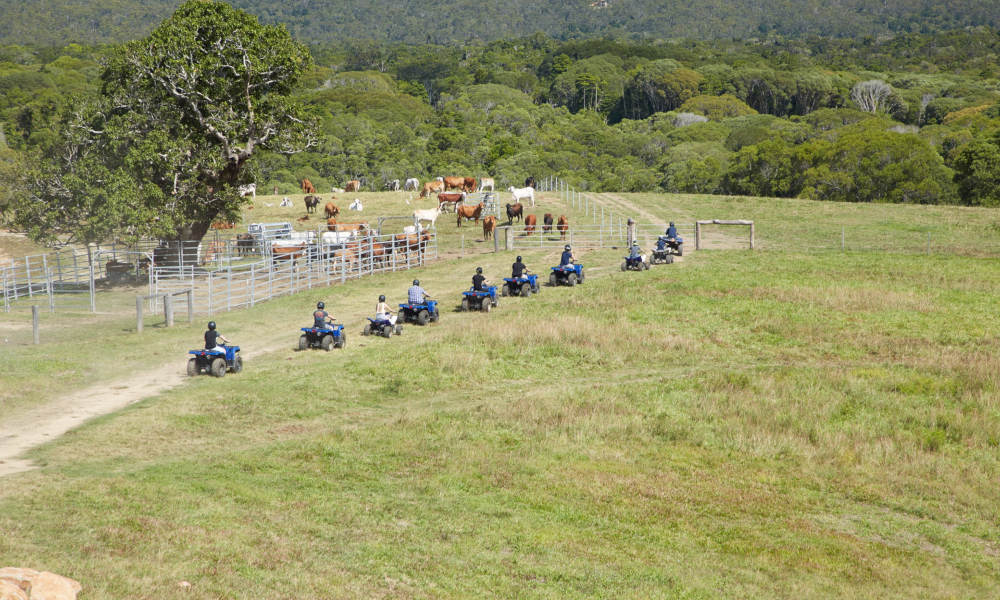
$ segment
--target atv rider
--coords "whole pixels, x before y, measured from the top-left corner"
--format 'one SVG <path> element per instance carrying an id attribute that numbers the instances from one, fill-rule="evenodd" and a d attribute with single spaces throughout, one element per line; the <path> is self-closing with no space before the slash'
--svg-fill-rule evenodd
<path id="1" fill-rule="evenodd" d="M 389 309 L 385 295 L 380 295 L 376 306 L 375 315 L 375 320 L 380 321 L 387 320 L 393 325 L 395 325 L 397 319 L 397 315 Z"/>
<path id="2" fill-rule="evenodd" d="M 219 343 L 220 339 L 225 344 L 232 343 L 220 333 L 216 329 L 216 324 L 213 320 L 207 323 L 208 330 L 204 333 L 205 346 L 205 350 L 225 352 L 225 346 Z"/>
<path id="3" fill-rule="evenodd" d="M 483 271 L 482 267 L 477 267 L 476 273 L 472 278 L 472 290 L 481 292 L 482 291 L 487 291 L 487 287 L 488 283 L 486 279 L 483 275 Z"/>
<path id="4" fill-rule="evenodd" d="M 516 262 L 512 264 L 512 279 L 519 279 L 528 273 L 529 271 L 522 261 L 522 256 L 516 256 Z"/>
<path id="5" fill-rule="evenodd" d="M 645 262 L 645 260 L 641 250 L 639 246 L 636 242 L 633 242 L 629 254 L 628 259 L 633 260 L 638 259 L 642 262 Z"/>
<path id="6" fill-rule="evenodd" d="M 326 329 L 327 323 L 331 323 L 335 320 L 325 311 L 325 303 L 321 301 L 317 303 L 317 307 L 313 314 L 314 321 L 313 328 Z"/>
<path id="7" fill-rule="evenodd" d="M 665 237 L 670 240 L 673 240 L 677 238 L 677 231 L 674 222 L 670 222 L 668 228 L 665 232 Z"/>
<path id="8" fill-rule="evenodd" d="M 412 286 L 408 290 L 408 302 L 411 304 L 422 304 L 425 299 L 430 299 L 429 295 L 420 285 L 420 281 L 414 278 Z"/>
<path id="9" fill-rule="evenodd" d="M 571 267 L 575 261 L 575 258 L 571 250 L 571 246 L 568 244 L 564 246 L 564 250 L 561 255 L 560 262 L 560 267 Z"/>

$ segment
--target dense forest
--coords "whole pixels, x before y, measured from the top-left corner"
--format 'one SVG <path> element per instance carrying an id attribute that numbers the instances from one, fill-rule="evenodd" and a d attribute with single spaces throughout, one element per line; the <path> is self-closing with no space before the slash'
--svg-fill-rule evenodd
<path id="1" fill-rule="evenodd" d="M 520 37 L 542 32 L 556 39 L 587 38 L 597 36 L 653 40 L 682 38 L 723 39 L 780 36 L 862 37 L 906 33 L 926 33 L 975 26 L 1000 27 L 1000 3 L 981 0 L 725 0 L 595 0 L 476 2 L 465 0 L 428 0 L 418 3 L 399 0 L 317 0 L 289 2 L 262 0 L 234 0 L 231 4 L 259 17 L 263 23 L 284 23 L 296 38 L 316 44 L 362 39 L 404 43 L 456 45 Z M 141 2 L 118 0 L 0 0 L 0 44 L 41 44 L 61 46 L 71 42 L 88 44 L 123 42 L 143 36 L 176 9 L 178 0 L 148 0 Z"/>
<path id="2" fill-rule="evenodd" d="M 599 39 L 561 41 L 541 34 L 474 45 L 417 45 L 364 42 L 311 46 L 313 62 L 293 92 L 318 121 L 317 144 L 300 153 L 265 153 L 248 165 L 259 186 L 291 193 L 306 176 L 323 192 L 357 177 L 370 189 L 380 189 L 387 180 L 455 174 L 492 175 L 505 187 L 529 176 L 558 175 L 583 189 L 741 194 L 866 202 L 952 203 L 1000 206 L 1000 41 L 995 29 L 976 29 L 855 41 L 813 37 L 794 40 L 645 42 Z M 73 104 L 96 92 L 109 47 L 73 45 L 42 49 L 11 45 L 0 48 L 0 178 L 18 170 L 19 161 L 56 160 Z"/>

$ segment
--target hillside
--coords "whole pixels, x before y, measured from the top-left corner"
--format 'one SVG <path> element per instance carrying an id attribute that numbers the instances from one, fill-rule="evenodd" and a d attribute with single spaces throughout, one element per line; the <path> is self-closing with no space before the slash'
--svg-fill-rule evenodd
<path id="1" fill-rule="evenodd" d="M 399 0 L 323 0 L 283 3 L 260 0 L 235 0 L 232 4 L 255 14 L 268 23 L 284 22 L 296 37 L 316 44 L 356 38 L 415 43 L 448 43 L 522 36 L 540 31 L 557 38 L 613 36 L 644 38 L 745 38 L 766 35 L 855 37 L 905 32 L 923 32 L 979 25 L 1000 26 L 1000 4 L 973 0 L 955 0 L 946 4 L 932 0 L 889 0 L 882 2 L 847 0 L 824 2 L 817 0 L 610 0 L 605 8 L 592 8 L 590 0 L 573 0 L 566 2 L 533 2 L 518 0 L 500 3 L 482 3 L 465 0 L 433 0 L 416 4 Z M 0 5 L 0 44 L 32 44 L 61 46 L 71 42 L 84 43 L 118 42 L 142 36 L 171 13 L 177 2 L 156 0 L 141 3 L 118 0 L 26 0 L 1 0 Z"/>
<path id="2" fill-rule="evenodd" d="M 505 298 L 492 314 L 451 312 L 476 264 L 494 278 L 508 268 L 512 252 L 442 260 L 419 271 L 421 282 L 446 303 L 439 323 L 386 340 L 356 335 L 377 294 L 401 295 L 414 273 L 388 273 L 262 303 L 248 310 L 215 315 L 227 334 L 247 350 L 247 369 L 238 375 L 190 380 L 81 427 L 30 455 L 44 468 L 0 479 L 0 555 L 12 563 L 43 566 L 83 582 L 85 598 L 620 598 L 993 598 L 1000 575 L 996 499 L 998 428 L 995 292 L 1000 282 L 1000 262 L 969 256 L 807 250 L 830 242 L 823 227 L 878 222 L 900 234 L 940 224 L 985 236 L 944 235 L 972 255 L 983 241 L 997 242 L 997 227 L 982 227 L 986 210 L 933 206 L 929 218 L 918 207 L 626 194 L 602 199 L 660 219 L 747 216 L 758 219 L 761 251 L 697 251 L 672 266 L 621 274 L 618 250 L 586 252 L 587 284 L 576 288 L 546 288 L 532 298 Z M 93 381 L 117 391 L 130 378 L 167 369 L 182 379 L 185 347 L 199 338 L 201 327 L 149 328 L 138 339 L 129 316 L 58 314 L 46 318 L 47 331 L 72 325 L 88 342 L 88 358 L 69 337 L 0 349 L 0 360 L 39 404 L 72 395 Z M 294 352 L 298 328 L 316 299 L 325 299 L 354 336 L 343 352 Z M 555 258 L 553 251 L 524 248 L 528 265 L 540 271 Z M 556 198 L 544 195 L 538 210 L 559 209 Z M 388 195 L 364 195 L 366 206 L 378 206 Z M 0 322 L 24 321 L 22 313 L 0 314 Z M 143 360 L 135 359 L 136 340 L 142 339 Z"/>

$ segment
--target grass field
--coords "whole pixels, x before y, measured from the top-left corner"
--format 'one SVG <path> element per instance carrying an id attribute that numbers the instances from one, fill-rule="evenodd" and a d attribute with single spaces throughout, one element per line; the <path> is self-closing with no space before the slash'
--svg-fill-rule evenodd
<path id="1" fill-rule="evenodd" d="M 45 468 L 0 479 L 0 563 L 44 568 L 81 580 L 87 598 L 161 598 L 756 597 L 987 598 L 1000 596 L 1000 477 L 999 326 L 994 318 L 1000 267 L 974 250 L 996 233 L 983 233 L 952 254 L 839 253 L 782 248 L 772 229 L 815 206 L 815 226 L 788 227 L 819 246 L 827 224 L 865 222 L 877 213 L 886 222 L 973 232 L 993 213 L 934 208 L 929 218 L 906 207 L 864 207 L 794 202 L 769 208 L 761 201 L 631 195 L 607 199 L 666 219 L 754 218 L 765 250 L 700 252 L 644 273 L 620 273 L 618 250 L 595 251 L 583 257 L 589 276 L 583 287 L 547 289 L 531 299 L 507 299 L 490 315 L 450 312 L 477 263 L 497 278 L 512 259 L 505 254 L 443 260 L 419 272 L 425 287 L 447 302 L 440 323 L 388 340 L 356 335 L 378 292 L 399 298 L 413 273 L 387 274 L 277 300 L 219 318 L 235 341 L 287 332 L 287 345 L 248 356 L 245 373 L 216 380 L 204 377 L 88 424 L 31 454 Z M 114 374 L 133 339 L 123 318 L 119 332 L 106 324 L 80 330 L 93 364 L 78 357 L 76 380 L 50 384 L 46 366 L 58 363 L 74 341 L 2 355 L 16 375 L 14 398 L 31 393 L 34 401 Z M 291 351 L 303 315 L 322 296 L 349 325 L 349 347 L 332 353 Z M 178 361 L 201 328 L 144 332 L 155 362 Z M 524 253 L 536 271 L 554 260 L 554 250 Z"/>

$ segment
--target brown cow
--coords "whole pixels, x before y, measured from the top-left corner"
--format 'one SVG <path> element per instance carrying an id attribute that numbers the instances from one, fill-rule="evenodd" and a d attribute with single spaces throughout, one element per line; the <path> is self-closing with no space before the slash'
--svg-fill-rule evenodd
<path id="1" fill-rule="evenodd" d="M 515 217 L 519 219 L 523 218 L 523 206 L 519 202 L 514 204 L 506 204 L 506 213 L 508 217 L 508 223 L 512 224 Z"/>
<path id="2" fill-rule="evenodd" d="M 474 207 L 470 206 L 456 206 L 457 220 L 457 226 L 461 226 L 462 219 L 474 219 L 477 224 L 485 205 L 481 202 Z"/>
<path id="3" fill-rule="evenodd" d="M 462 193 L 438 193 L 438 199 L 439 205 L 442 212 L 446 210 L 445 204 L 452 204 L 454 209 L 458 204 L 458 203 L 464 201 L 465 197 L 466 197 L 464 192 Z"/>
<path id="4" fill-rule="evenodd" d="M 444 177 L 443 180 L 445 190 L 456 189 L 464 189 L 465 181 L 465 177 Z"/>
<path id="5" fill-rule="evenodd" d="M 361 183 L 359 180 L 351 180 L 346 183 L 345 188 L 345 192 L 356 192 L 360 191 Z"/>
<path id="6" fill-rule="evenodd" d="M 560 233 L 560 237 L 564 239 L 569 229 L 569 222 L 568 218 L 564 215 L 560 215 L 556 226 Z"/>
<path id="7" fill-rule="evenodd" d="M 524 223 L 525 227 L 524 231 L 525 235 L 529 235 L 534 232 L 537 221 L 536 215 L 530 214 L 524 217 Z"/>
<path id="8" fill-rule="evenodd" d="M 552 231 L 553 221 L 553 215 L 550 213 L 545 213 L 543 217 L 543 222 L 542 231 L 547 232 Z"/>
<path id="9" fill-rule="evenodd" d="M 211 222 L 210 229 L 231 229 L 235 227 L 235 223 L 221 220 Z"/>
<path id="10" fill-rule="evenodd" d="M 493 237 L 495 231 L 496 225 L 496 217 L 492 215 L 488 215 L 483 220 L 483 225 L 484 241 Z"/>
<path id="11" fill-rule="evenodd" d="M 422 198 L 429 196 L 430 193 L 439 193 L 444 191 L 444 184 L 442 181 L 434 180 L 433 181 L 425 182 L 422 187 L 422 191 L 420 192 L 419 197 Z"/>
<path id="12" fill-rule="evenodd" d="M 305 204 L 307 213 L 311 213 L 315 212 L 316 208 L 320 202 L 320 196 L 307 195 L 304 199 Z"/>
<path id="13" fill-rule="evenodd" d="M 325 214 L 328 219 L 337 217 L 340 211 L 338 207 L 332 202 L 328 202 L 325 206 Z"/>
<path id="14" fill-rule="evenodd" d="M 466 192 L 471 193 L 476 190 L 477 182 L 474 177 L 465 177 L 462 188 Z"/>
<path id="15" fill-rule="evenodd" d="M 303 179 L 300 186 L 303 193 L 308 194 L 315 194 L 316 190 L 312 183 L 307 179 Z"/>
<path id="16" fill-rule="evenodd" d="M 272 246 L 272 262 L 275 264 L 280 261 L 287 260 L 294 266 L 297 259 L 303 257 L 305 250 L 305 245 L 289 245 L 287 246 Z"/>
<path id="17" fill-rule="evenodd" d="M 365 231 L 368 227 L 368 222 L 364 221 L 356 222 L 339 222 L 334 218 L 329 218 L 327 221 L 328 231 L 338 232 L 356 231 L 360 232 Z"/>

